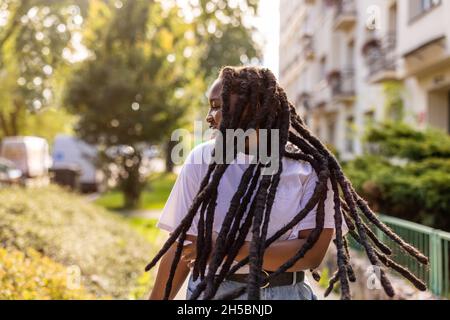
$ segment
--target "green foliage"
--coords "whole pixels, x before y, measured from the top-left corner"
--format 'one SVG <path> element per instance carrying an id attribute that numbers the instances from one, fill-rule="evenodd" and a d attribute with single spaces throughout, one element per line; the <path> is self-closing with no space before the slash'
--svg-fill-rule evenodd
<path id="1" fill-rule="evenodd" d="M 126 207 L 136 207 L 146 182 L 141 174 L 142 152 L 147 145 L 165 141 L 180 119 L 199 100 L 200 94 L 195 99 L 192 95 L 199 82 L 198 73 L 199 53 L 196 47 L 195 39 L 186 35 L 193 32 L 192 27 L 179 16 L 178 7 L 163 8 L 159 2 L 137 0 L 123 3 L 123 7 L 110 9 L 111 16 L 105 26 L 106 30 L 97 41 L 102 46 L 95 46 L 92 58 L 82 63 L 68 82 L 65 100 L 72 111 L 80 116 L 76 131 L 85 141 L 98 145 L 103 149 L 119 145 L 129 146 L 131 151 L 124 157 L 109 157 L 106 161 L 115 163 L 120 170 L 119 186 L 124 195 Z"/>
<path id="2" fill-rule="evenodd" d="M 7 250 L 0 247 L 0 299 L 5 300 L 69 300 L 94 299 L 95 296 L 87 292 L 87 290 L 75 282 L 71 284 L 70 270 L 64 266 L 41 254 L 35 250 L 30 248 L 23 252 L 15 250 Z"/>
<path id="3" fill-rule="evenodd" d="M 450 158 L 450 136 L 439 131 L 431 129 L 424 131 L 419 131 L 404 123 L 394 122 L 387 122 L 380 125 L 372 127 L 367 134 L 366 141 L 377 146 L 377 152 L 382 155 L 388 157 L 398 157 L 416 161 L 431 158 Z"/>
<path id="4" fill-rule="evenodd" d="M 74 194 L 69 193 L 55 186 L 41 189 L 26 189 L 12 188 L 0 190 L 0 241 L 4 247 L 25 252 L 29 248 L 33 248 L 55 261 L 66 266 L 78 266 L 81 271 L 81 284 L 91 293 L 98 297 L 129 298 L 134 297 L 133 292 L 144 290 L 138 282 L 151 277 L 143 275 L 145 266 L 155 249 L 127 220 L 94 205 Z M 149 288 L 150 284 L 146 282 L 145 291 Z"/>
<path id="5" fill-rule="evenodd" d="M 253 39 L 253 35 L 257 30 L 245 24 L 245 15 L 255 15 L 258 8 L 258 0 L 248 0 L 240 1 L 238 5 L 233 6 L 223 0 L 217 1 L 210 1 L 204 0 L 196 4 L 193 1 L 191 5 L 193 10 L 200 9 L 200 14 L 194 23 L 199 44 L 203 45 L 204 59 L 202 66 L 207 81 L 212 81 L 217 75 L 220 68 L 225 65 L 237 65 L 258 62 L 261 55 L 261 50 Z"/>
<path id="6" fill-rule="evenodd" d="M 141 234 L 147 239 L 149 243 L 155 243 L 157 240 L 160 234 L 159 230 L 156 226 L 157 222 L 157 219 L 150 219 L 138 217 L 131 217 L 130 219 L 129 217 L 129 222 L 133 227 L 136 230 Z"/>
<path id="7" fill-rule="evenodd" d="M 29 135 L 38 136 L 44 138 L 52 145 L 55 137 L 59 134 L 73 134 L 73 127 L 76 122 L 76 116 L 68 113 L 66 109 L 49 107 L 38 113 L 28 115 L 25 120 L 25 126 L 22 132 L 23 135 Z"/>
<path id="8" fill-rule="evenodd" d="M 108 146 L 120 144 L 134 146 L 140 143 L 157 143 L 171 130 L 173 125 L 188 109 L 190 103 L 183 99 L 182 89 L 187 88 L 195 81 L 197 66 L 196 59 L 186 58 L 184 52 L 186 47 L 195 45 L 194 41 L 185 37 L 185 33 L 190 32 L 190 26 L 179 17 L 175 8 L 165 13 L 159 3 L 144 1 L 128 1 L 120 8 L 113 10 L 102 38 L 96 39 L 96 43 L 102 43 L 102 47 L 96 47 L 92 58 L 82 63 L 73 75 L 67 85 L 66 98 L 67 105 L 81 117 L 76 131 L 82 138 L 89 142 Z"/>
<path id="9" fill-rule="evenodd" d="M 372 154 L 365 155 L 345 164 L 344 168 L 355 187 L 371 204 L 373 208 L 377 211 L 440 229 L 450 230 L 450 218 L 448 214 L 450 207 L 450 138 L 444 133 L 432 130 L 418 131 L 404 124 L 387 123 L 371 129 L 368 133 L 368 140 L 372 145 Z"/>
<path id="10" fill-rule="evenodd" d="M 402 121 L 404 117 L 405 110 L 404 109 L 404 101 L 403 97 L 404 91 L 403 85 L 401 82 L 391 81 L 392 82 L 387 82 L 383 84 L 383 89 L 385 98 L 384 119 L 391 119 L 395 121 Z"/>
<path id="11" fill-rule="evenodd" d="M 0 135 L 6 136 L 23 134 L 27 127 L 28 111 L 38 113 L 46 107 L 57 105 L 58 92 L 61 86 L 62 78 L 57 75 L 70 66 L 69 62 L 73 57 L 74 50 L 72 44 L 73 37 L 81 30 L 83 11 L 86 1 L 82 0 L 77 1 L 75 6 L 73 1 L 37 0 L 5 0 L 0 5 L 0 9 L 6 16 L 6 24 L 0 31 Z"/>
<path id="12" fill-rule="evenodd" d="M 166 142 L 173 128 L 187 125 L 188 120 L 198 119 L 198 111 L 204 116 L 206 103 L 204 93 L 222 66 L 258 62 L 261 51 L 253 40 L 255 29 L 246 23 L 249 15 L 255 15 L 258 5 L 258 0 L 244 0 L 234 4 L 223 0 L 190 2 L 136 0 L 130 1 L 77 0 L 4 0 L 0 4 L 3 19 L 0 34 L 0 136 L 17 135 L 37 135 L 52 139 L 56 130 L 66 131 L 68 122 L 66 115 L 56 115 L 42 111 L 49 107 L 66 106 L 80 118 L 75 131 L 87 142 L 98 144 L 103 151 L 109 146 L 125 145 L 133 147 L 135 153 L 124 161 L 131 165 L 116 164 L 121 170 L 120 185 L 128 206 L 135 206 L 146 183 L 139 174 L 142 146 Z M 52 126 L 42 126 L 42 118 Z"/>
<path id="13" fill-rule="evenodd" d="M 320 277 L 319 286 L 325 289 L 328 287 L 330 279 L 330 269 L 327 267 L 323 267 L 321 270 Z"/>

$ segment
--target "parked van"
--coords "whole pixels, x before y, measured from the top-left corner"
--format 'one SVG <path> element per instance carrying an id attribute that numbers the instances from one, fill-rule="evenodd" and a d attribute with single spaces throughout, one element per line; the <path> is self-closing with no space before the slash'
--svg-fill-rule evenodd
<path id="1" fill-rule="evenodd" d="M 27 178 L 37 178 L 47 176 L 51 163 L 51 158 L 49 152 L 49 147 L 47 142 L 44 138 L 29 136 L 18 136 L 14 137 L 5 137 L 2 141 L 0 151 L 0 157 L 4 158 L 12 162 L 23 174 Z"/>
<path id="2" fill-rule="evenodd" d="M 76 167 L 79 175 L 78 180 L 79 185 L 82 192 L 95 192 L 103 189 L 103 184 L 104 178 L 101 170 L 97 169 L 96 163 L 97 161 L 97 152 L 96 148 L 75 137 L 66 135 L 59 135 L 55 138 L 52 152 L 53 164 L 52 171 L 55 173 L 64 171 L 67 176 L 67 171 Z"/>

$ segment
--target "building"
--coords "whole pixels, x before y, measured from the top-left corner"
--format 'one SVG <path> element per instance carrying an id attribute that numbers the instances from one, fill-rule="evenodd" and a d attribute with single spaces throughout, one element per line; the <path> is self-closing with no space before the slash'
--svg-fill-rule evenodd
<path id="1" fill-rule="evenodd" d="M 438 0 L 280 0 L 280 82 L 313 131 L 325 142 L 335 147 L 344 159 L 363 152 L 361 138 L 368 122 L 401 116 L 410 123 L 422 128 L 429 126 L 450 132 L 450 1 Z"/>

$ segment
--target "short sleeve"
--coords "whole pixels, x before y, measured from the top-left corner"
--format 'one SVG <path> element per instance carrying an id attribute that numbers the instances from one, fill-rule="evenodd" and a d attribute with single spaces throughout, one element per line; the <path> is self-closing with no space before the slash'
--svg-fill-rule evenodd
<path id="1" fill-rule="evenodd" d="M 192 204 L 195 197 L 198 193 L 203 175 L 205 163 L 202 161 L 198 161 L 198 151 L 194 149 L 188 156 L 178 176 L 160 216 L 157 226 L 159 228 L 171 232 L 175 230 L 187 214 Z M 197 223 L 193 222 L 187 233 L 191 235 L 197 235 Z"/>
<path id="2" fill-rule="evenodd" d="M 327 194 L 325 202 L 325 210 L 324 229 L 335 229 L 335 221 L 334 217 L 335 213 L 334 206 L 334 193 L 332 189 L 331 182 L 332 181 L 328 180 L 327 185 Z M 316 228 L 316 222 L 317 204 L 313 210 L 308 213 L 306 217 L 295 226 L 292 230 L 289 240 L 293 239 L 297 239 L 300 231 L 312 229 Z M 300 210 L 304 209 L 306 205 L 313 195 L 318 179 L 317 175 L 314 170 L 305 182 L 304 188 L 304 192 L 302 197 L 300 206 Z M 342 230 L 344 235 L 348 232 L 348 228 L 344 221 L 342 221 Z"/>

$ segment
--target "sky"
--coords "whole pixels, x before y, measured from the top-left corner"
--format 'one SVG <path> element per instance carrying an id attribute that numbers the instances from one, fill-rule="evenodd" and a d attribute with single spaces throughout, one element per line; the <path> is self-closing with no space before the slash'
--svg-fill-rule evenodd
<path id="1" fill-rule="evenodd" d="M 260 5 L 258 15 L 256 19 L 255 24 L 261 34 L 265 40 L 265 44 L 263 48 L 263 52 L 264 60 L 263 64 L 274 72 L 276 76 L 278 76 L 279 44 L 279 0 L 260 0 Z"/>

